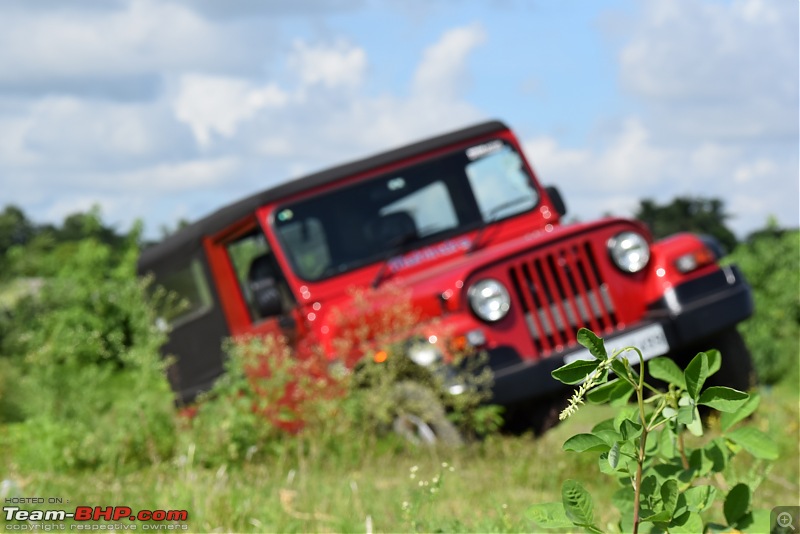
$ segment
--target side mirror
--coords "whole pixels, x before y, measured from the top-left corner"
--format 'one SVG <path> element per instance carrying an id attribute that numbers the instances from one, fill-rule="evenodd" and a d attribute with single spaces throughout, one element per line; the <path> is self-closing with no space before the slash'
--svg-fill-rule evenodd
<path id="1" fill-rule="evenodd" d="M 559 216 L 563 216 L 567 214 L 567 209 L 562 197 L 558 189 L 554 186 L 546 186 L 545 190 Z"/>
<path id="2" fill-rule="evenodd" d="M 282 299 L 276 280 L 272 277 L 268 277 L 260 280 L 251 282 L 250 287 L 253 297 L 253 302 L 256 310 L 261 318 L 278 315 L 283 312 Z"/>

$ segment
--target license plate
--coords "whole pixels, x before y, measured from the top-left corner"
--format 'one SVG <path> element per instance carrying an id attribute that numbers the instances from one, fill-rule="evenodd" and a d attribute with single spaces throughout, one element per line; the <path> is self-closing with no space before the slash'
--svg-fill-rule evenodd
<path id="1" fill-rule="evenodd" d="M 611 355 L 615 350 L 627 347 L 637 347 L 642 353 L 645 361 L 669 353 L 669 346 L 663 328 L 660 324 L 652 324 L 652 325 L 608 339 L 604 339 L 607 354 Z M 578 360 L 591 360 L 595 359 L 586 348 L 566 355 L 564 359 L 565 365 Z M 634 351 L 627 351 L 619 357 L 627 358 L 634 366 L 639 364 L 638 354 Z"/>

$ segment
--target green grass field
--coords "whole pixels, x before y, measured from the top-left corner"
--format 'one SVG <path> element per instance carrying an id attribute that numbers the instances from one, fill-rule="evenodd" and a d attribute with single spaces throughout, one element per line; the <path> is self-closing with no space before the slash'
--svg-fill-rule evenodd
<path id="1" fill-rule="evenodd" d="M 286 440 L 267 461 L 234 467 L 197 465 L 192 456 L 203 443 L 186 444 L 178 460 L 122 475 L 98 472 L 53 473 L 17 471 L 12 462 L 5 464 L 1 478 L 15 482 L 4 486 L 7 496 L 61 497 L 68 512 L 75 506 L 127 506 L 136 509 L 188 510 L 190 532 L 404 532 L 415 531 L 476 532 L 535 532 L 540 530 L 525 519 L 524 512 L 531 503 L 560 500 L 560 484 L 567 477 L 581 481 L 594 496 L 598 524 L 612 531 L 617 518 L 610 497 L 615 485 L 599 473 L 593 455 L 562 452 L 561 445 L 568 436 L 585 430 L 613 413 L 607 407 L 582 407 L 577 415 L 540 438 L 501 436 L 455 450 L 414 448 L 391 437 L 355 436 L 336 451 L 325 450 L 300 440 Z M 770 434 L 780 445 L 781 459 L 769 466 L 742 454 L 736 457 L 726 478 L 711 481 L 723 490 L 741 481 L 763 480 L 755 494 L 754 506 L 762 508 L 800 504 L 799 410 L 796 386 L 785 383 L 778 388 L 762 391 L 762 405 L 750 423 Z M 5 450 L 7 461 L 14 457 L 13 451 Z M 711 514 L 721 517 L 721 505 Z"/>

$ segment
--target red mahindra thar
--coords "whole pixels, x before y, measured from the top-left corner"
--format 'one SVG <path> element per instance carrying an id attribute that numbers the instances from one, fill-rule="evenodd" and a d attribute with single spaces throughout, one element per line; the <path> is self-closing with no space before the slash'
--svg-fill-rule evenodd
<path id="1" fill-rule="evenodd" d="M 541 186 L 510 128 L 494 120 L 303 177 L 233 203 L 180 230 L 140 254 L 139 272 L 153 274 L 157 283 L 181 296 L 190 304 L 177 315 L 164 318 L 171 330 L 163 352 L 175 358 L 168 375 L 180 403 L 190 403 L 223 373 L 222 339 L 243 334 L 280 334 L 297 346 L 310 339 L 324 348 L 332 360 L 338 358 L 331 340 L 343 334 L 332 311 L 347 310 L 355 288 L 379 288 L 386 284 L 407 289 L 431 335 L 409 346 L 406 356 L 422 367 L 441 359 L 442 336 L 485 354 L 494 376 L 493 399 L 512 413 L 548 405 L 564 386 L 551 377 L 551 370 L 589 354 L 576 341 L 576 332 L 584 326 L 605 338 L 608 349 L 632 345 L 642 349 L 646 359 L 666 354 L 685 363 L 696 351 L 717 348 L 723 353 L 723 366 L 715 380 L 745 390 L 753 373 L 750 356 L 735 327 L 754 311 L 750 289 L 736 265 L 719 266 L 720 247 L 710 238 L 686 233 L 655 241 L 641 222 L 611 217 L 587 223 L 563 224 L 566 208 L 557 188 Z"/>

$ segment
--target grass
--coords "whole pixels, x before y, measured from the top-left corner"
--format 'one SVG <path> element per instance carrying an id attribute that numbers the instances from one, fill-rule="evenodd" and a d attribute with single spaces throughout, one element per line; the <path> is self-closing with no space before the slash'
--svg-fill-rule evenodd
<path id="1" fill-rule="evenodd" d="M 134 509 L 187 509 L 190 532 L 365 532 L 370 528 L 375 532 L 439 531 L 516 532 L 537 530 L 523 515 L 531 503 L 560 500 L 560 483 L 569 477 L 581 481 L 594 496 L 598 524 L 610 528 L 618 519 L 609 498 L 614 486 L 599 475 L 593 455 L 562 452 L 561 445 L 572 434 L 587 430 L 596 422 L 612 415 L 607 407 L 586 406 L 569 420 L 540 438 L 499 436 L 458 450 L 413 448 L 391 437 L 360 436 L 333 452 L 302 440 L 286 440 L 265 462 L 232 466 L 198 466 L 192 457 L 201 443 L 185 443 L 176 460 L 123 475 L 98 472 L 53 473 L 47 472 L 20 472 L 10 463 L 1 478 L 15 481 L 19 496 L 61 497 L 67 510 L 77 506 L 128 506 Z M 724 490 L 741 480 L 763 480 L 755 495 L 754 506 L 767 509 L 777 506 L 800 505 L 800 467 L 798 451 L 800 420 L 796 387 L 786 383 L 778 388 L 762 391 L 762 405 L 750 423 L 768 432 L 780 445 L 781 457 L 764 476 L 764 466 L 743 454 L 737 457 L 724 479 L 712 481 Z M 721 518 L 721 510 L 714 510 L 713 516 Z"/>

